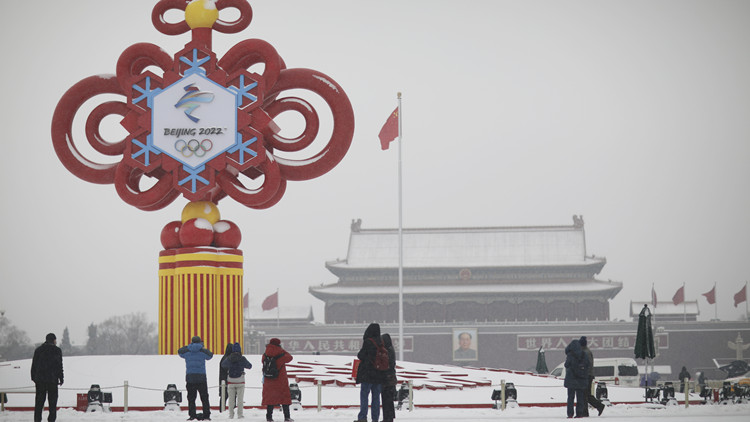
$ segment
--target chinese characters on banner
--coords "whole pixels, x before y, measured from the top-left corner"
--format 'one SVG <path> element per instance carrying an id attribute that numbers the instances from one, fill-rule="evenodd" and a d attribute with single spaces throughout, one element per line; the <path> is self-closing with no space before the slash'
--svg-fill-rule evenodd
<path id="1" fill-rule="evenodd" d="M 579 339 L 581 335 L 571 334 L 519 334 L 517 337 L 517 350 L 522 351 L 527 350 L 531 350 L 535 351 L 542 347 L 546 350 L 564 350 L 567 345 L 574 339 Z M 624 333 L 615 333 L 613 334 L 596 334 L 594 335 L 586 334 L 589 348 L 600 350 L 629 350 L 634 349 L 636 334 Z M 669 338 L 667 333 L 662 333 L 654 336 L 655 346 L 658 349 L 669 349 Z"/>
<path id="2" fill-rule="evenodd" d="M 351 353 L 356 354 L 361 348 L 363 339 L 360 337 L 320 337 L 308 338 L 294 337 L 281 340 L 283 348 L 290 352 L 300 352 L 305 353 L 320 352 Z M 404 352 L 413 352 L 413 336 L 405 336 L 404 340 L 405 345 Z M 398 352 L 399 344 L 397 337 L 392 337 L 394 347 Z M 269 337 L 266 342 L 270 341 Z"/>

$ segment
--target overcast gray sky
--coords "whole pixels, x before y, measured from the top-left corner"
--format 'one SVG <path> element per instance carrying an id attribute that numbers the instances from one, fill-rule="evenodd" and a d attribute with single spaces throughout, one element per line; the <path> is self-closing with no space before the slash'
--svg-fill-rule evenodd
<path id="1" fill-rule="evenodd" d="M 702 320 L 713 318 L 715 308 L 700 295 L 716 284 L 720 319 L 739 319 L 746 307 L 733 308 L 732 298 L 750 276 L 750 1 L 360 1 L 252 0 L 253 24 L 240 34 L 214 34 L 214 51 L 220 56 L 231 46 L 246 38 L 260 38 L 272 43 L 289 67 L 306 67 L 328 74 L 346 90 L 355 111 L 356 129 L 350 152 L 332 172 L 309 182 L 290 182 L 282 202 L 267 210 L 251 210 L 225 199 L 218 204 L 223 217 L 238 223 L 243 232 L 246 289 L 261 299 L 279 288 L 281 305 L 315 305 L 316 318 L 322 318 L 322 303 L 306 292 L 309 285 L 336 282 L 323 263 L 346 255 L 350 221 L 360 217 L 365 228 L 397 227 L 397 150 L 380 151 L 377 132 L 396 105 L 396 92 L 403 92 L 404 226 L 411 227 L 570 225 L 574 214 L 584 215 L 588 253 L 608 258 L 599 279 L 623 281 L 623 290 L 611 303 L 611 317 L 627 319 L 631 300 L 649 300 L 652 282 L 660 299 L 667 301 L 684 282 L 687 300 L 698 300 Z M 4 7 L 2 89 L 5 99 L 0 105 L 4 150 L 0 167 L 2 253 L 0 257 L 0 310 L 35 341 L 69 326 L 73 342 L 84 343 L 88 324 L 130 312 L 144 312 L 157 321 L 157 263 L 162 225 L 180 218 L 184 197 L 158 212 L 142 212 L 122 202 L 111 185 L 93 185 L 76 178 L 61 165 L 50 142 L 50 123 L 54 108 L 65 90 L 89 75 L 113 73 L 120 53 L 135 42 L 151 42 L 174 54 L 190 41 L 190 35 L 165 36 L 151 25 L 152 0 L 105 2 L 98 0 L 5 3 Z"/>

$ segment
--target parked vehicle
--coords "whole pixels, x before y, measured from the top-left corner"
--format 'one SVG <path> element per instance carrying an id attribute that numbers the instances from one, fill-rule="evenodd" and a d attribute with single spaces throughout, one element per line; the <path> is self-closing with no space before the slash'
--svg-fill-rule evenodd
<path id="1" fill-rule="evenodd" d="M 595 381 L 600 382 L 605 382 L 611 385 L 618 385 L 632 387 L 639 387 L 639 373 L 636 361 L 632 358 L 594 358 L 594 371 Z M 565 376 L 564 362 L 551 371 L 551 375 L 562 378 L 566 377 Z"/>

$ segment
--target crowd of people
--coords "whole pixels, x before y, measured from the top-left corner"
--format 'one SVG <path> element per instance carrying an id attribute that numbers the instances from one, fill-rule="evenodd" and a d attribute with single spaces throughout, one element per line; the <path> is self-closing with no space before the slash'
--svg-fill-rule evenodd
<path id="1" fill-rule="evenodd" d="M 379 421 L 382 404 L 383 422 L 393 422 L 395 417 L 394 400 L 397 385 L 395 349 L 389 333 L 382 334 L 379 323 L 371 323 L 364 332 L 362 345 L 357 355 L 356 383 L 360 385 L 360 409 L 355 422 L 367 422 L 368 411 L 372 421 Z M 601 416 L 606 406 L 591 394 L 594 377 L 594 357 L 588 346 L 587 338 L 583 336 L 570 342 L 566 348 L 565 374 L 564 385 L 567 389 L 567 418 L 580 418 L 589 416 L 588 409 L 590 404 Z M 58 386 L 63 384 L 62 352 L 56 345 L 56 335 L 49 333 L 44 344 L 35 349 L 31 369 L 31 377 L 36 386 L 34 421 L 41 422 L 44 405 L 48 400 L 49 410 L 48 422 L 55 422 Z M 264 375 L 261 404 L 266 407 L 266 421 L 272 422 L 274 408 L 281 407 L 285 422 L 294 422 L 290 415 L 291 394 L 285 365 L 293 360 L 293 356 L 281 347 L 281 340 L 273 337 L 267 345 L 261 360 L 264 365 Z M 205 347 L 200 336 L 192 336 L 191 343 L 178 349 L 178 355 L 186 361 L 186 384 L 189 420 L 211 420 L 211 415 L 205 363 L 213 357 L 213 353 Z M 245 379 L 245 369 L 252 369 L 252 364 L 244 357 L 239 343 L 228 344 L 220 363 L 219 380 L 225 382 L 227 393 L 223 399 L 230 418 L 243 418 Z M 680 375 L 681 380 L 690 379 L 690 375 L 684 366 Z M 197 413 L 196 400 L 200 396 L 203 413 Z"/>
<path id="2" fill-rule="evenodd" d="M 56 422 L 58 387 L 63 384 L 63 362 L 61 349 L 56 345 L 56 335 L 51 333 L 46 336 L 45 342 L 35 350 L 32 360 L 31 377 L 36 389 L 34 421 L 41 422 L 45 401 L 49 404 L 48 422 Z M 200 336 L 193 336 L 190 343 L 178 349 L 178 355 L 185 360 L 186 370 L 186 386 L 188 406 L 188 420 L 211 420 L 211 413 L 205 363 L 213 357 L 213 353 L 205 347 Z M 285 422 L 294 422 L 290 415 L 291 395 L 285 365 L 294 358 L 281 347 L 281 341 L 277 338 L 272 338 L 266 348 L 261 362 L 265 362 L 268 356 L 276 369 L 273 377 L 264 376 L 262 395 L 262 404 L 267 407 L 266 421 L 273 421 L 272 415 L 275 407 L 281 406 Z M 227 344 L 225 353 L 220 362 L 220 382 L 225 381 L 227 393 L 223 399 L 231 420 L 235 417 L 235 410 L 238 418 L 243 418 L 245 379 L 244 370 L 252 368 L 252 364 L 244 357 L 239 343 Z M 197 413 L 196 400 L 200 396 L 202 412 Z"/>
<path id="3" fill-rule="evenodd" d="M 186 385 L 188 404 L 188 420 L 210 420 L 211 410 L 208 394 L 205 366 L 205 362 L 213 357 L 213 353 L 205 348 L 199 336 L 194 336 L 190 344 L 179 349 L 177 354 L 185 360 L 186 366 Z M 275 369 L 273 376 L 268 375 L 264 364 L 264 373 L 262 393 L 262 405 L 266 406 L 266 421 L 273 422 L 273 410 L 279 405 L 282 409 L 285 422 L 294 422 L 290 415 L 291 395 L 286 368 L 286 364 L 292 361 L 293 356 L 281 347 L 281 341 L 277 338 L 272 338 L 267 345 L 261 359 L 261 363 L 269 362 Z M 240 343 L 228 344 L 219 366 L 219 378 L 226 386 L 226 393 L 223 399 L 229 414 L 229 418 L 233 419 L 236 413 L 238 419 L 243 418 L 245 382 L 245 369 L 251 369 L 252 365 L 242 354 Z M 202 413 L 198 413 L 196 409 L 196 398 L 199 393 L 202 406 Z"/>

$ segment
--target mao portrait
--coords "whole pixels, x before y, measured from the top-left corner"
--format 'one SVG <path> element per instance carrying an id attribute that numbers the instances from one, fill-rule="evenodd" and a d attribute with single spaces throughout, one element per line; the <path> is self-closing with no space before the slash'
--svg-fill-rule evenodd
<path id="1" fill-rule="evenodd" d="M 475 328 L 469 329 L 462 328 L 462 329 L 453 329 L 453 349 L 454 347 L 453 358 L 454 361 L 472 361 L 477 360 L 477 344 L 478 346 L 477 331 Z"/>

